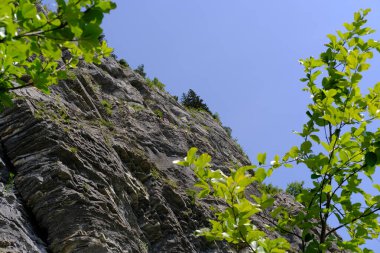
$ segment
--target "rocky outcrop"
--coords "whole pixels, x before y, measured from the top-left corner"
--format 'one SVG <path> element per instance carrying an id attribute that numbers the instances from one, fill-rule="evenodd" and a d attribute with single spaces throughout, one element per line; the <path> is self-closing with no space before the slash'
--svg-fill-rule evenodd
<path id="1" fill-rule="evenodd" d="M 236 143 L 230 139 L 221 125 L 205 112 L 188 111 L 166 92 L 147 86 L 142 78 L 128 68 L 122 67 L 110 57 L 99 66 L 83 64 L 75 72 L 74 78 L 52 87 L 50 94 L 44 94 L 32 88 L 19 91 L 15 104 L 0 115 L 1 170 L 0 197 L 0 252 L 187 252 L 228 252 L 228 246 L 209 242 L 193 235 L 194 230 L 207 225 L 207 219 L 210 215 L 207 201 L 195 203 L 190 190 L 194 181 L 192 171 L 174 166 L 171 161 L 184 157 L 190 147 L 195 146 L 211 154 L 216 167 L 225 170 L 232 164 L 248 164 L 249 160 Z M 9 179 L 9 171 L 15 175 L 14 179 Z"/>

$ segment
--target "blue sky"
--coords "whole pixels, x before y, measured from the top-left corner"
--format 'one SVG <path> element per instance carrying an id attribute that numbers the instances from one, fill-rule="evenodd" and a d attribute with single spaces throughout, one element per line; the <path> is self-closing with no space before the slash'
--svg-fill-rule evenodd
<path id="1" fill-rule="evenodd" d="M 303 68 L 298 64 L 299 59 L 311 56 L 318 56 L 327 40 L 326 35 L 342 28 L 342 24 L 353 20 L 353 13 L 361 8 L 371 8 L 368 25 L 379 31 L 374 37 L 380 37 L 380 1 L 358 0 L 311 1 L 297 0 L 282 1 L 278 0 L 257 1 L 247 0 L 193 0 L 189 1 L 167 0 L 115 0 L 119 7 L 106 17 L 103 27 L 107 40 L 119 58 L 125 58 L 133 68 L 140 64 L 144 64 L 149 77 L 158 77 L 166 86 L 166 90 L 173 95 L 179 96 L 190 88 L 195 90 L 204 100 L 213 112 L 218 112 L 224 125 L 231 126 L 234 135 L 253 162 L 258 152 L 267 152 L 269 159 L 276 154 L 283 154 L 302 140 L 291 132 L 302 129 L 302 125 L 306 120 L 306 107 L 310 99 L 308 94 L 301 91 L 303 86 L 299 80 L 303 75 Z M 291 169 L 281 169 L 274 173 L 271 182 L 276 185 L 285 188 L 288 183 L 297 180 L 304 180 L 308 183 L 309 175 L 303 167 Z M 363 84 L 368 87 L 379 81 L 380 55 L 373 62 L 372 69 L 366 73 Z M 380 248 L 378 242 L 374 247 Z"/>
<path id="2" fill-rule="evenodd" d="M 374 1 L 340 0 L 330 1 L 324 0 L 314 1 L 292 0 L 288 1 L 214 0 L 193 0 L 189 1 L 167 0 L 116 0 L 118 8 L 106 17 L 103 27 L 107 40 L 119 58 L 125 58 L 132 67 L 143 64 L 149 77 L 157 77 L 165 84 L 168 92 L 179 96 L 190 88 L 194 89 L 205 101 L 213 112 L 218 112 L 224 125 L 231 126 L 233 133 L 253 162 L 258 152 L 267 152 L 269 158 L 276 154 L 283 154 L 292 146 L 298 144 L 301 139 L 292 133 L 292 130 L 300 130 L 306 120 L 305 111 L 310 98 L 307 94 L 301 91 L 303 86 L 299 80 L 303 75 L 303 68 L 298 64 L 299 59 L 311 56 L 318 56 L 327 40 L 326 35 L 342 28 L 342 23 L 352 21 L 354 12 L 362 8 L 373 8 L 369 18 L 369 24 L 380 32 L 380 2 Z M 307 179 L 308 175 L 296 169 L 285 169 L 276 173 L 272 179 L 275 184 L 285 188 L 289 181 Z M 366 76 L 365 81 L 369 86 L 380 80 L 376 78 L 379 58 Z"/>

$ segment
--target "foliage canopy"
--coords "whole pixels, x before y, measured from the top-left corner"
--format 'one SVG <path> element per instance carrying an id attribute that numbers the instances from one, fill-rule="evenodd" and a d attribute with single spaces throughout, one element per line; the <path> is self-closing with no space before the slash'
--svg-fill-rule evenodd
<path id="1" fill-rule="evenodd" d="M 12 105 L 12 90 L 33 86 L 48 93 L 48 87 L 62 79 L 67 77 L 67 70 L 76 67 L 80 59 L 90 62 L 100 63 L 101 57 L 108 56 L 112 51 L 103 40 L 99 40 L 102 30 L 100 26 L 105 13 L 108 13 L 117 6 L 109 0 L 56 0 L 57 10 L 46 10 L 38 0 L 0 0 L 0 110 L 5 106 Z"/>

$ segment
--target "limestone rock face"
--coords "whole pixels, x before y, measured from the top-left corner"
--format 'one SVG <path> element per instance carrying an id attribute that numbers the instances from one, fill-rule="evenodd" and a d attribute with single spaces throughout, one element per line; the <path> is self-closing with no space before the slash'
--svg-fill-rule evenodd
<path id="1" fill-rule="evenodd" d="M 196 229 L 207 225 L 210 212 L 205 201 L 196 204 L 188 190 L 194 182 L 194 176 L 190 170 L 173 165 L 171 161 L 183 158 L 190 147 L 197 146 L 201 152 L 206 151 L 211 154 L 216 168 L 226 169 L 232 164 L 249 164 L 249 160 L 234 141 L 230 139 L 221 125 L 205 112 L 188 111 L 166 92 L 148 87 L 140 76 L 128 68 L 121 67 L 114 59 L 105 59 L 100 66 L 82 64 L 75 74 L 75 78 L 53 87 L 48 95 L 31 88 L 20 91 L 13 107 L 0 114 L 0 252 L 86 252 L 90 253 L 117 252 L 226 252 L 230 250 L 227 245 L 208 242 L 202 238 L 197 238 L 192 234 Z M 9 172 L 15 175 L 9 179 Z"/>

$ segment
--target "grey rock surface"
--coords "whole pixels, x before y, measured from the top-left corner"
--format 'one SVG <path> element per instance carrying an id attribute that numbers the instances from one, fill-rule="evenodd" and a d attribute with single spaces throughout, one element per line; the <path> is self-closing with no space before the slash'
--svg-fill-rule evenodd
<path id="1" fill-rule="evenodd" d="M 194 182 L 194 176 L 190 170 L 173 165 L 172 161 L 183 158 L 190 147 L 197 146 L 202 153 L 206 151 L 212 156 L 215 167 L 226 171 L 231 164 L 248 165 L 250 161 L 238 145 L 227 134 L 221 125 L 205 112 L 188 111 L 169 94 L 164 91 L 148 87 L 140 76 L 128 68 L 121 67 L 113 58 L 103 60 L 100 66 L 84 64 L 75 72 L 76 78 L 52 87 L 50 95 L 43 94 L 32 87 L 18 92 L 14 107 L 6 110 L 0 115 L 1 171 L 10 171 L 15 174 L 14 181 L 5 192 L 6 173 L 1 174 L 0 193 L 0 252 L 86 252 L 90 253 L 119 252 L 231 252 L 227 245 L 208 242 L 202 238 L 196 238 L 192 232 L 207 225 L 210 212 L 206 201 L 195 204 L 187 190 Z"/>
<path id="2" fill-rule="evenodd" d="M 1 162 L 3 172 L 11 170 L 15 175 L 14 183 L 5 192 L 4 183 L 0 185 L 1 192 L 0 223 L 4 224 L 0 229 L 0 252 L 13 252 L 217 252 L 226 251 L 225 246 L 207 242 L 201 238 L 194 238 L 193 233 L 196 228 L 206 225 L 209 212 L 205 206 L 192 204 L 186 190 L 195 181 L 191 171 L 173 166 L 172 161 L 184 157 L 189 147 L 196 146 L 202 150 L 210 152 L 219 167 L 227 169 L 230 161 L 248 165 L 249 160 L 226 134 L 223 128 L 207 113 L 189 112 L 166 92 L 149 88 L 141 77 L 129 69 L 120 67 L 114 59 L 107 59 L 99 66 L 83 64 L 76 74 L 77 78 L 63 82 L 53 88 L 50 95 L 43 94 L 33 88 L 20 91 L 14 107 L 3 112 L 0 117 L 1 157 L 8 162 Z M 4 172 L 3 183 L 7 181 Z"/>
<path id="3" fill-rule="evenodd" d="M 44 236 L 36 233 L 37 229 L 33 226 L 33 218 L 26 213 L 27 208 L 22 203 L 16 193 L 11 179 L 6 183 L 0 182 L 0 252 L 7 252 L 11 253 L 22 252 L 31 252 L 35 253 L 39 252 L 43 253 L 47 252 L 45 243 L 40 238 Z M 0 171 L 7 171 L 6 165 L 1 158 L 0 161 Z"/>

